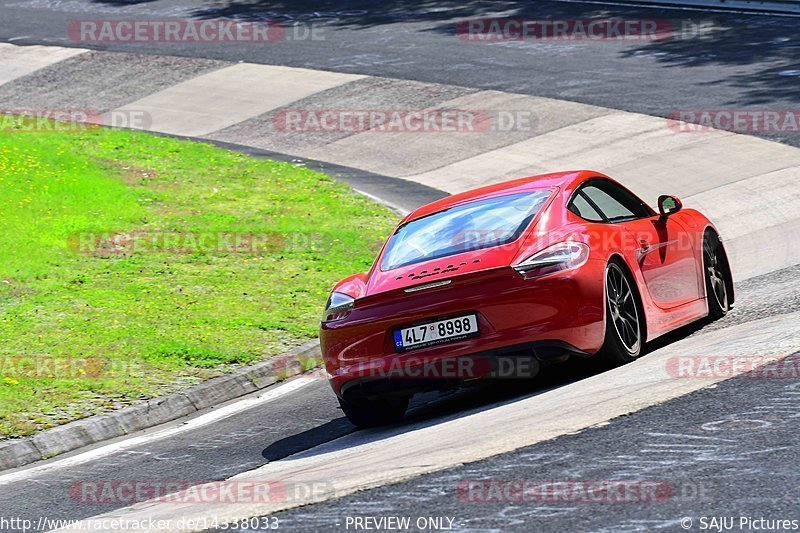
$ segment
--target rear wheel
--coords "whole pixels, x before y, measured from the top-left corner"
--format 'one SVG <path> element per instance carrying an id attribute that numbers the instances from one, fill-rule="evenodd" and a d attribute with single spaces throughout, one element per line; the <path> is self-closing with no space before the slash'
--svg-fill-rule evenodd
<path id="1" fill-rule="evenodd" d="M 704 236 L 703 247 L 703 257 L 706 293 L 709 311 L 709 319 L 715 320 L 725 316 L 730 309 L 731 299 L 729 292 L 731 285 L 730 271 L 727 264 L 726 257 L 722 243 L 714 233 L 709 232 Z"/>
<path id="2" fill-rule="evenodd" d="M 605 340 L 600 352 L 601 358 L 614 365 L 621 365 L 635 360 L 641 353 L 644 335 L 644 323 L 639 300 L 634 281 L 624 268 L 616 261 L 610 261 L 606 269 L 606 325 Z"/>
<path id="3" fill-rule="evenodd" d="M 339 399 L 340 406 L 345 415 L 351 423 L 358 427 L 363 428 L 373 427 L 396 422 L 402 419 L 408 406 L 409 401 L 409 397 L 393 397 L 384 399 L 362 400 L 356 402 L 352 402 Z"/>

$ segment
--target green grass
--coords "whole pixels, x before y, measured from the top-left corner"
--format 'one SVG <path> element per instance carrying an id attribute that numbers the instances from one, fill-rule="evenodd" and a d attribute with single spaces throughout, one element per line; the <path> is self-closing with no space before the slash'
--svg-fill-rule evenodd
<path id="1" fill-rule="evenodd" d="M 254 159 L 205 144 L 121 131 L 94 129 L 75 132 L 0 132 L 0 439 L 26 435 L 54 425 L 136 402 L 274 355 L 316 335 L 321 307 L 333 282 L 344 276 L 368 268 L 377 248 L 392 226 L 393 215 L 328 177 L 296 165 Z M 264 246 L 257 252 L 232 252 L 188 244 L 174 249 L 178 231 L 185 235 L 255 234 Z M 171 237 L 147 249 L 124 239 L 141 233 Z"/>

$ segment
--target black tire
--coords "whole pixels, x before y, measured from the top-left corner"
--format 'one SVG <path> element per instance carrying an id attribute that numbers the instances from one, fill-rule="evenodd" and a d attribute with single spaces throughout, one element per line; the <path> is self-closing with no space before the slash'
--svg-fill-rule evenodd
<path id="1" fill-rule="evenodd" d="M 611 260 L 606 268 L 605 283 L 606 328 L 604 344 L 598 354 L 603 361 L 613 366 L 617 366 L 628 363 L 636 359 L 641 355 L 645 337 L 645 325 L 642 307 L 636 284 L 626 267 L 616 260 Z"/>
<path id="2" fill-rule="evenodd" d="M 722 242 L 714 232 L 707 231 L 703 240 L 703 261 L 706 296 L 708 304 L 708 319 L 716 320 L 726 315 L 730 309 L 733 298 L 732 287 L 732 277 Z"/>
<path id="3" fill-rule="evenodd" d="M 385 399 L 362 400 L 357 402 L 350 402 L 339 399 L 340 406 L 345 415 L 351 423 L 360 428 L 366 428 L 379 426 L 396 422 L 402 419 L 408 406 L 409 401 L 409 397 L 393 397 Z"/>

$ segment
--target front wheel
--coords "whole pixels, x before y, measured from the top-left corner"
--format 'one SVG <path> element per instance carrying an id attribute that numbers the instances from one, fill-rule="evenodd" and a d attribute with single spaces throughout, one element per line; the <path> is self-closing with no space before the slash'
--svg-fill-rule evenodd
<path id="1" fill-rule="evenodd" d="M 610 261 L 606 269 L 606 329 L 604 343 L 599 354 L 605 361 L 615 366 L 631 362 L 640 356 L 642 349 L 644 334 L 644 323 L 637 292 L 634 288 L 635 282 L 622 266 L 615 261 Z"/>
<path id="2" fill-rule="evenodd" d="M 730 308 L 732 299 L 728 289 L 732 286 L 730 274 L 722 242 L 713 232 L 707 232 L 703 241 L 703 259 L 706 294 L 708 305 L 708 315 L 711 320 L 716 320 L 726 315 Z"/>
<path id="3" fill-rule="evenodd" d="M 384 399 L 362 400 L 356 402 L 352 402 L 339 399 L 340 406 L 345 415 L 351 423 L 360 428 L 365 428 L 383 425 L 398 421 L 402 419 L 408 406 L 409 401 L 409 397 L 393 397 Z"/>

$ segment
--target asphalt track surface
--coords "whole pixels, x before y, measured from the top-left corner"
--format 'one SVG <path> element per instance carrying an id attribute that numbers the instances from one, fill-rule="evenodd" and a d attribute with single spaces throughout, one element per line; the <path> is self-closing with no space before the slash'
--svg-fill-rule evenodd
<path id="1" fill-rule="evenodd" d="M 503 455 L 400 483 L 273 515 L 281 529 L 291 531 L 353 531 L 357 519 L 409 516 L 412 530 L 419 520 L 433 519 L 453 524 L 453 529 L 484 532 L 507 531 L 580 531 L 607 532 L 654 530 L 661 531 L 698 530 L 723 516 L 734 521 L 734 530 L 756 530 L 762 518 L 775 530 L 792 530 L 792 526 L 775 526 L 775 520 L 798 520 L 796 491 L 800 480 L 800 471 L 789 466 L 797 461 L 797 427 L 800 410 L 800 390 L 796 379 L 764 379 L 754 375 L 745 375 L 619 419 L 606 426 L 592 428 Z M 627 499 L 614 492 L 595 501 L 582 497 L 579 487 L 547 496 L 511 492 L 506 500 L 500 492 L 466 491 L 465 482 L 480 487 L 511 487 L 533 482 L 564 483 L 576 480 L 592 483 L 624 480 L 633 487 L 659 486 L 653 498 L 634 494 Z"/>
<path id="2" fill-rule="evenodd" d="M 800 102 L 800 18 L 794 17 L 605 6 L 589 3 L 554 2 L 398 1 L 355 0 L 350 2 L 318 1 L 209 0 L 201 2 L 186 0 L 4 0 L 0 1 L 0 40 L 20 44 L 47 44 L 293 66 L 431 82 L 557 98 L 659 116 L 686 109 L 795 109 Z M 238 20 L 274 20 L 290 28 L 287 39 L 270 43 L 87 43 L 69 37 L 68 28 L 71 21 L 90 19 L 192 18 L 198 20 L 223 17 Z M 596 16 L 664 21 L 676 30 L 673 37 L 654 41 L 526 41 L 490 43 L 468 42 L 456 36 L 456 23 L 466 19 L 498 16 L 544 19 L 582 19 Z M 756 134 L 800 147 L 800 133 L 760 131 Z M 310 29 L 315 29 L 317 38 L 303 38 Z"/>

